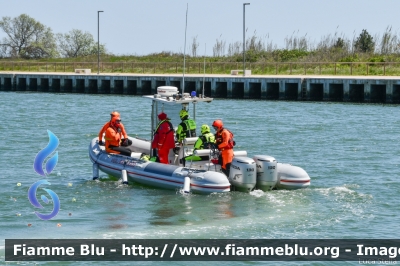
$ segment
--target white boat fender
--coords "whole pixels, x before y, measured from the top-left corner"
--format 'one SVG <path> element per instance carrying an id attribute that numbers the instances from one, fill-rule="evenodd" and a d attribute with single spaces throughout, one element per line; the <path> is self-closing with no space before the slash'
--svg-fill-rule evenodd
<path id="1" fill-rule="evenodd" d="M 127 170 L 122 170 L 121 173 L 122 183 L 124 184 L 128 184 L 127 174 Z"/>
<path id="2" fill-rule="evenodd" d="M 186 176 L 184 179 L 184 185 L 183 189 L 184 193 L 190 193 L 190 186 L 191 180 L 189 176 Z"/>
<path id="3" fill-rule="evenodd" d="M 93 163 L 93 180 L 95 180 L 99 178 L 99 169 L 98 165 L 99 164 Z"/>
<path id="4" fill-rule="evenodd" d="M 202 149 L 200 150 L 196 150 L 192 153 L 195 155 L 200 156 L 209 156 L 211 154 L 211 150 L 209 149 Z"/>

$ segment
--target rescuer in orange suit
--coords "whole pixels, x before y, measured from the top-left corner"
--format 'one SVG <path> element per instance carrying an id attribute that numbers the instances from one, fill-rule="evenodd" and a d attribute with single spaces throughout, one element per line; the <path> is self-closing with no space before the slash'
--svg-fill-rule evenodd
<path id="1" fill-rule="evenodd" d="M 118 116 L 114 116 L 111 120 L 110 125 L 107 129 L 105 133 L 105 146 L 106 152 L 111 153 L 115 153 L 124 155 L 129 156 L 131 155 L 131 151 L 126 147 L 122 147 L 120 144 L 122 135 L 120 125 L 121 125 L 121 121 L 119 117 Z"/>
<path id="2" fill-rule="evenodd" d="M 110 113 L 111 117 L 110 121 L 106 122 L 100 131 L 98 136 L 99 140 L 99 145 L 104 145 L 104 142 L 102 141 L 103 137 L 103 135 L 110 126 L 111 119 L 115 116 L 119 117 L 120 119 L 120 113 L 116 111 L 114 111 Z M 127 146 L 132 144 L 132 141 L 128 139 L 128 136 L 125 130 L 124 126 L 120 121 L 120 128 L 122 135 L 124 138 L 124 140 L 122 144 L 123 146 Z"/>
<path id="3" fill-rule="evenodd" d="M 169 120 L 170 120 L 164 112 L 162 112 L 158 115 L 159 123 L 156 129 L 152 143 L 152 148 L 158 150 L 159 162 L 165 164 L 169 164 L 168 160 L 169 150 L 175 148 L 174 130 L 173 126 Z"/>
<path id="4" fill-rule="evenodd" d="M 212 125 L 215 130 L 216 130 L 215 137 L 216 144 L 218 147 L 219 152 L 220 150 L 220 158 L 218 159 L 222 160 L 221 165 L 222 172 L 228 176 L 229 178 L 229 172 L 231 163 L 233 159 L 233 148 L 234 146 L 233 135 L 229 130 L 224 128 L 222 120 L 215 120 Z"/>

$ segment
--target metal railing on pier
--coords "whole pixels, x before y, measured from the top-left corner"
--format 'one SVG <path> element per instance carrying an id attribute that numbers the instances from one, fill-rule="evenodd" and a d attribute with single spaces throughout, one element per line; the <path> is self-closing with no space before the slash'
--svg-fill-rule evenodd
<path id="1" fill-rule="evenodd" d="M 285 62 L 281 63 L 246 63 L 247 69 L 251 70 L 252 75 L 336 75 L 363 76 L 368 75 L 375 76 L 396 76 L 400 75 L 400 62 Z M 183 73 L 183 62 L 100 62 L 100 72 L 105 73 L 156 74 L 176 74 Z M 97 72 L 97 62 L 40 62 L 18 61 L 0 61 L 0 71 L 16 71 L 39 72 L 75 72 L 75 69 L 91 69 L 92 73 Z M 241 70 L 241 62 L 209 62 L 205 64 L 202 62 L 186 62 L 186 66 L 185 73 L 192 74 L 210 74 L 230 74 L 232 70 Z"/>

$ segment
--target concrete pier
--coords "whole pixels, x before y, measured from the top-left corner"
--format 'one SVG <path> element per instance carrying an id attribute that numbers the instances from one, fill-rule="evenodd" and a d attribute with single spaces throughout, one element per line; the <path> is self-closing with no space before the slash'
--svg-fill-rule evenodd
<path id="1" fill-rule="evenodd" d="M 196 91 L 197 95 L 202 94 L 209 97 L 220 98 L 249 99 L 281 100 L 302 101 L 327 101 L 381 103 L 400 103 L 400 77 L 375 76 L 276 76 L 254 75 L 250 76 L 230 75 L 185 75 L 185 81 L 184 92 Z M 175 86 L 182 92 L 182 75 L 142 74 L 83 74 L 51 72 L 42 73 L 38 72 L 0 72 L 0 91 L 27 91 L 69 93 L 140 95 L 154 94 L 157 87 L 166 85 Z"/>

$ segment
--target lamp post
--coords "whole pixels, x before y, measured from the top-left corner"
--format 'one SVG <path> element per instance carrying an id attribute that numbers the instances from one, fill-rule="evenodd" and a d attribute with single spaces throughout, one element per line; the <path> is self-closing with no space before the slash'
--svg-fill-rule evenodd
<path id="1" fill-rule="evenodd" d="M 97 74 L 99 74 L 100 62 L 100 56 L 99 41 L 99 13 L 104 11 L 97 11 L 98 13 L 98 69 Z"/>
<path id="2" fill-rule="evenodd" d="M 245 7 L 246 5 L 250 5 L 250 3 L 243 3 L 243 76 L 245 76 Z"/>

